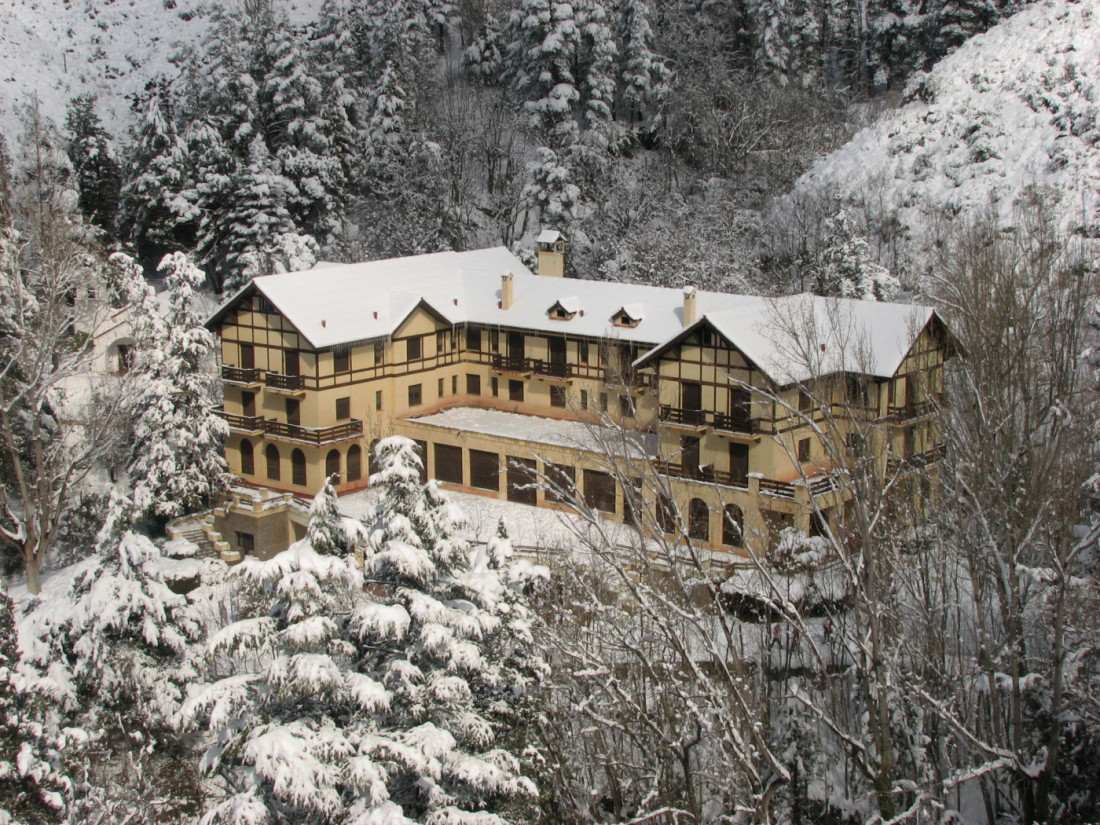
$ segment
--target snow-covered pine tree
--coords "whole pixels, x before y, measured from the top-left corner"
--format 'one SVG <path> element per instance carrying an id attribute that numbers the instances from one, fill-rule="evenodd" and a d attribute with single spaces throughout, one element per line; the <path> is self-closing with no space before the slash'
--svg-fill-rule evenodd
<path id="1" fill-rule="evenodd" d="M 533 796 L 533 784 L 519 774 L 517 758 L 494 746 L 495 722 L 482 711 L 471 685 L 476 679 L 508 682 L 505 669 L 483 650 L 482 636 L 500 627 L 498 612 L 443 571 L 460 572 L 469 547 L 447 530 L 462 516 L 449 505 L 423 493 L 413 441 L 388 438 L 379 444 L 380 471 L 372 478 L 383 488 L 366 576 L 353 559 L 320 553 L 305 539 L 266 563 L 249 558 L 230 574 L 256 612 L 218 632 L 210 644 L 212 662 L 232 674 L 192 693 L 182 715 L 188 726 L 205 722 L 217 736 L 203 763 L 225 779 L 228 795 L 209 812 L 206 822 L 417 823 L 503 823 L 508 820 L 492 812 L 510 800 Z M 434 537 L 426 548 L 421 535 Z"/>
<path id="2" fill-rule="evenodd" d="M 653 129 L 653 118 L 657 113 L 668 91 L 667 86 L 671 73 L 664 59 L 655 49 L 655 36 L 650 23 L 652 11 L 647 0 L 619 0 L 615 9 L 616 19 L 615 34 L 619 44 L 619 64 L 616 100 L 616 117 L 627 122 L 631 129 L 645 132 Z"/>
<path id="3" fill-rule="evenodd" d="M 321 489 L 314 498 L 311 507 L 306 539 L 312 548 L 321 555 L 343 556 L 348 553 L 348 537 L 342 523 L 342 519 L 337 508 L 337 495 L 333 486 L 338 477 L 330 476 L 325 481 Z"/>
<path id="4" fill-rule="evenodd" d="M 67 150 L 79 192 L 78 205 L 85 218 L 104 232 L 107 238 L 113 240 L 117 235 L 116 219 L 119 207 L 122 172 L 109 138 L 95 111 L 96 95 L 89 93 L 75 96 L 70 102 L 67 111 L 66 125 L 68 142 Z"/>
<path id="5" fill-rule="evenodd" d="M 574 183 L 571 169 L 563 162 L 555 151 L 547 147 L 539 147 L 538 151 L 539 159 L 526 165 L 530 181 L 525 188 L 525 197 L 538 208 L 544 224 L 557 226 L 568 233 L 571 225 L 577 216 L 576 212 L 581 196 L 580 188 Z"/>
<path id="6" fill-rule="evenodd" d="M 154 85 L 130 151 L 130 175 L 122 188 L 119 221 L 120 236 L 133 245 L 140 260 L 150 270 L 165 254 L 192 247 L 200 213 L 195 204 L 197 197 L 188 150 L 173 121 L 171 97 L 165 80 L 159 79 Z"/>
<path id="7" fill-rule="evenodd" d="M 592 175 L 603 169 L 610 153 L 618 150 L 619 134 L 613 119 L 613 110 L 616 85 L 615 74 L 618 51 L 603 0 L 576 0 L 573 4 L 579 33 L 577 58 L 581 68 L 578 79 L 579 105 L 581 128 L 579 140 L 572 150 L 574 166 Z"/>
<path id="8" fill-rule="evenodd" d="M 227 431 L 225 423 L 211 413 L 211 380 L 206 363 L 214 351 L 215 341 L 205 326 L 194 296 L 204 280 L 203 273 L 181 252 L 166 256 L 159 269 L 166 274 L 171 303 L 163 328 L 163 339 L 158 348 L 156 335 L 137 354 L 137 368 L 145 385 L 137 416 L 129 470 L 133 487 L 133 500 L 137 515 L 168 519 L 199 508 L 228 483 L 228 469 L 220 448 Z"/>
<path id="9" fill-rule="evenodd" d="M 371 111 L 366 127 L 366 165 L 367 177 L 364 186 L 374 194 L 392 193 L 403 178 L 406 164 L 414 150 L 413 137 L 405 120 L 406 103 L 404 90 L 400 85 L 398 75 L 391 63 L 386 63 L 371 95 Z"/>
<path id="10" fill-rule="evenodd" d="M 468 75 L 487 86 L 495 86 L 501 82 L 504 72 L 507 47 L 500 22 L 495 15 L 487 14 L 482 23 L 476 38 L 463 53 L 463 65 Z"/>
<path id="11" fill-rule="evenodd" d="M 28 690 L 26 679 L 20 672 L 21 659 L 12 601 L 4 589 L 0 587 L 0 821 L 33 825 L 61 822 L 72 785 L 60 770 L 60 758 L 43 724 L 45 709 L 42 698 Z"/>
<path id="12" fill-rule="evenodd" d="M 846 210 L 841 209 L 835 216 L 824 221 L 823 226 L 825 240 L 818 254 L 814 277 L 813 290 L 816 294 L 866 300 L 890 301 L 896 294 L 900 285 L 887 269 L 874 261 L 867 240 L 856 233 Z"/>

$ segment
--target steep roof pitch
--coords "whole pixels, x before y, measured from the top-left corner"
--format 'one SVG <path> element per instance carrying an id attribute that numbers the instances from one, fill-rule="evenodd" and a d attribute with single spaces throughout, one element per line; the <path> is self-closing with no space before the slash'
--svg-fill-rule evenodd
<path id="1" fill-rule="evenodd" d="M 258 277 L 219 307 L 206 324 L 215 328 L 242 297 L 254 293 L 264 297 L 317 349 L 392 336 L 418 306 L 448 325 L 470 323 L 556 334 L 614 338 L 653 348 L 634 363 L 647 363 L 703 325 L 709 325 L 780 386 L 840 370 L 885 377 L 893 375 L 934 312 L 922 306 L 823 298 L 805 294 L 773 299 L 713 292 L 696 292 L 697 321 L 685 329 L 681 289 L 536 276 L 504 247 L 461 252 L 444 252 Z M 513 273 L 513 301 L 508 309 L 501 307 L 501 275 Z M 614 325 L 613 317 L 624 310 L 639 322 L 633 326 Z M 547 308 L 559 305 L 575 313 L 567 318 L 548 318 Z"/>

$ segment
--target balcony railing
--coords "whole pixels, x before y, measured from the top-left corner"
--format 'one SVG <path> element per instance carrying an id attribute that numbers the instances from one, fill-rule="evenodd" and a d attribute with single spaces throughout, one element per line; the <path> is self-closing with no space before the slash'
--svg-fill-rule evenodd
<path id="1" fill-rule="evenodd" d="M 222 368 L 222 377 L 224 381 L 248 385 L 252 384 L 256 384 L 260 382 L 260 370 L 256 368 L 245 368 L 223 365 Z"/>
<path id="2" fill-rule="evenodd" d="M 363 432 L 362 420 L 354 420 L 325 428 L 311 428 L 271 420 L 267 420 L 264 426 L 265 432 L 273 437 L 306 442 L 317 445 L 355 438 L 361 436 Z"/>
<path id="3" fill-rule="evenodd" d="M 226 412 L 223 407 L 217 407 L 212 410 L 214 414 L 226 421 L 232 430 L 247 432 L 260 432 L 264 430 L 264 418 L 257 416 L 248 416 Z"/>
<path id="4" fill-rule="evenodd" d="M 887 460 L 887 473 L 892 475 L 900 470 L 917 470 L 938 462 L 942 460 L 946 452 L 945 445 L 941 444 L 903 459 L 891 458 Z"/>
<path id="5" fill-rule="evenodd" d="M 757 422 L 745 415 L 732 415 L 715 412 L 713 415 L 713 423 L 716 430 L 735 433 L 752 434 L 758 432 Z"/>
<path id="6" fill-rule="evenodd" d="M 711 465 L 693 466 L 670 462 L 664 462 L 659 465 L 660 473 L 672 477 L 705 481 L 731 487 L 747 489 L 748 485 L 747 474 L 735 474 L 728 471 L 716 470 Z"/>
<path id="7" fill-rule="evenodd" d="M 554 378 L 565 379 L 570 377 L 569 365 L 564 362 L 547 361 L 540 359 L 530 359 L 530 363 L 534 374 Z"/>
<path id="8" fill-rule="evenodd" d="M 267 372 L 265 376 L 266 386 L 272 389 L 287 391 L 298 391 L 303 389 L 304 383 L 302 375 L 285 375 L 271 372 Z"/>
<path id="9" fill-rule="evenodd" d="M 527 373 L 532 371 L 529 359 L 519 356 L 507 356 L 498 354 L 494 354 L 492 360 L 492 365 L 493 369 L 500 372 L 517 373 Z"/>
<path id="10" fill-rule="evenodd" d="M 661 421 L 675 424 L 679 424 L 691 426 L 701 426 L 707 423 L 707 411 L 674 407 L 670 405 L 660 405 L 659 416 Z"/>
<path id="11" fill-rule="evenodd" d="M 891 419 L 897 421 L 906 421 L 929 415 L 935 412 L 937 403 L 933 398 L 900 406 L 889 405 L 888 415 Z"/>

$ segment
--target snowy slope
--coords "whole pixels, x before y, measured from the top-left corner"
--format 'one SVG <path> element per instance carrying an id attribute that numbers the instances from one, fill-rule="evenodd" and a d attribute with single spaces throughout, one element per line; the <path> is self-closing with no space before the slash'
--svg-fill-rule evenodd
<path id="1" fill-rule="evenodd" d="M 920 225 L 922 211 L 945 209 L 955 213 L 992 203 L 1002 217 L 1010 217 L 1013 201 L 1023 187 L 1038 182 L 1061 192 L 1061 216 L 1068 226 L 1091 237 L 1100 237 L 1100 0 L 1043 0 L 969 41 L 940 63 L 913 90 L 913 101 L 856 135 L 845 147 L 819 161 L 795 186 L 794 198 L 816 191 L 845 193 L 859 202 L 881 203 L 911 229 Z"/>
<path id="2" fill-rule="evenodd" d="M 216 4 L 201 0 L 1 0 L 0 5 L 0 130 L 13 144 L 20 131 L 13 109 L 25 105 L 37 93 L 43 113 L 62 126 L 68 100 L 79 93 L 92 92 L 99 96 L 98 111 L 107 129 L 117 137 L 124 135 L 130 119 L 129 97 L 141 90 L 150 79 L 162 73 L 173 77 L 178 71 L 174 63 L 181 50 L 198 44 L 209 26 L 209 12 Z M 296 24 L 311 18 L 321 0 L 298 0 L 281 4 Z"/>

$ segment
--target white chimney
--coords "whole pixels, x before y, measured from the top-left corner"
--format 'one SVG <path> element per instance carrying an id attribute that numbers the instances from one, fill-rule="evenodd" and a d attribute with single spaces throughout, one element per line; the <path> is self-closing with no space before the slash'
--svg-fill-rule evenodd
<path id="1" fill-rule="evenodd" d="M 691 286 L 688 286 L 683 289 L 683 326 L 686 327 L 695 322 L 697 318 L 697 309 L 696 304 L 697 296 L 695 288 Z"/>
<path id="2" fill-rule="evenodd" d="M 500 304 L 501 308 L 506 310 L 511 308 L 514 300 L 514 287 L 513 274 L 509 272 L 502 276 L 501 300 Z"/>

